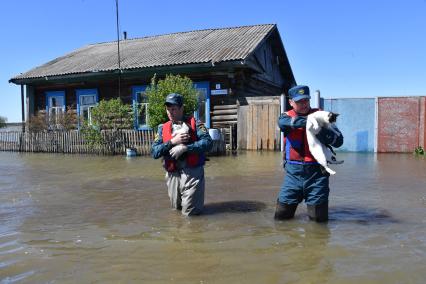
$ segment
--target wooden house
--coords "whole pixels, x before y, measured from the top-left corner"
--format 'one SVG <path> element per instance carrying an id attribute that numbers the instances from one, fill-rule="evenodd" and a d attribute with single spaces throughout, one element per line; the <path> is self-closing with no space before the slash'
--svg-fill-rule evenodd
<path id="1" fill-rule="evenodd" d="M 40 111 L 53 115 L 59 113 L 70 107 L 74 109 L 77 116 L 90 119 L 90 109 L 101 100 L 120 96 L 124 103 L 146 108 L 144 92 L 154 74 L 161 79 L 167 74 L 179 74 L 190 78 L 199 92 L 199 110 L 194 114 L 210 128 L 228 127 L 238 125 L 238 147 L 242 149 L 260 148 L 258 143 L 252 143 L 260 134 L 254 133 L 253 126 L 263 131 L 267 127 L 268 145 L 274 144 L 269 139 L 276 139 L 276 126 L 277 108 L 281 94 L 286 94 L 288 89 L 296 83 L 276 24 L 271 24 L 247 26 L 199 30 L 93 44 L 78 49 L 12 78 L 10 82 L 21 86 L 21 96 L 26 98 L 26 119 Z M 147 129 L 147 121 L 146 112 L 135 112 L 135 129 Z M 250 108 L 250 106 L 262 106 L 259 108 Z M 262 117 L 273 118 L 266 121 Z"/>

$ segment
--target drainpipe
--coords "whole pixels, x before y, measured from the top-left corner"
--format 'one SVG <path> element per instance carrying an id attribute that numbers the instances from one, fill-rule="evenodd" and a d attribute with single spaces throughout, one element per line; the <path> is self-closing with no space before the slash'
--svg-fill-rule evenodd
<path id="1" fill-rule="evenodd" d="M 24 99 L 24 85 L 20 85 L 21 89 L 21 112 L 22 128 L 22 132 L 25 132 L 25 116 Z"/>

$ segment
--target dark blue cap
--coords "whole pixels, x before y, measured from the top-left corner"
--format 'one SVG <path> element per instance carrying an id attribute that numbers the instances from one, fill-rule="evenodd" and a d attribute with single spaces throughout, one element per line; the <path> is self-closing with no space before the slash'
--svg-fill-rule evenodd
<path id="1" fill-rule="evenodd" d="M 291 100 L 292 99 L 294 101 L 298 101 L 304 99 L 308 99 L 312 98 L 310 96 L 309 87 L 307 86 L 302 85 L 298 85 L 289 89 L 288 93 Z"/>
<path id="2" fill-rule="evenodd" d="M 182 95 L 181 95 L 177 93 L 169 93 L 171 94 L 167 95 L 165 102 L 165 105 L 176 105 L 180 107 L 183 105 L 183 99 Z"/>

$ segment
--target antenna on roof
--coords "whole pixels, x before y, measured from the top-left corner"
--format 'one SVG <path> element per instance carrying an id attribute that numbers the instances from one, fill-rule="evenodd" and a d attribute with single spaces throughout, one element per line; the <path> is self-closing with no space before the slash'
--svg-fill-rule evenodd
<path id="1" fill-rule="evenodd" d="M 118 67 L 119 71 L 118 76 L 118 95 L 120 99 L 121 97 L 121 72 L 120 47 L 120 43 L 119 20 L 119 15 L 118 4 L 118 0 L 115 0 L 116 4 L 116 19 L 117 37 L 117 45 L 118 63 Z"/>

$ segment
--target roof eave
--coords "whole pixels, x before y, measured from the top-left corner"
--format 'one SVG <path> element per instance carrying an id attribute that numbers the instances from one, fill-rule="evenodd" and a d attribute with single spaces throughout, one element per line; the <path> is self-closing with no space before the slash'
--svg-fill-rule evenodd
<path id="1" fill-rule="evenodd" d="M 227 70 L 231 68 L 246 68 L 253 69 L 243 60 L 234 60 L 230 61 L 217 62 L 213 65 L 209 62 L 193 64 L 170 65 L 164 66 L 158 66 L 141 68 L 127 69 L 121 69 L 122 78 L 129 76 L 141 74 L 148 74 L 157 73 L 158 75 L 176 72 L 186 73 L 191 70 L 197 71 L 201 70 L 212 71 Z M 97 80 L 105 78 L 117 76 L 120 72 L 120 70 L 117 69 L 109 71 L 98 71 L 48 76 L 29 78 L 13 78 L 9 80 L 9 82 L 17 85 L 28 85 L 48 83 L 54 83 L 67 81 L 71 82 L 85 80 Z"/>

